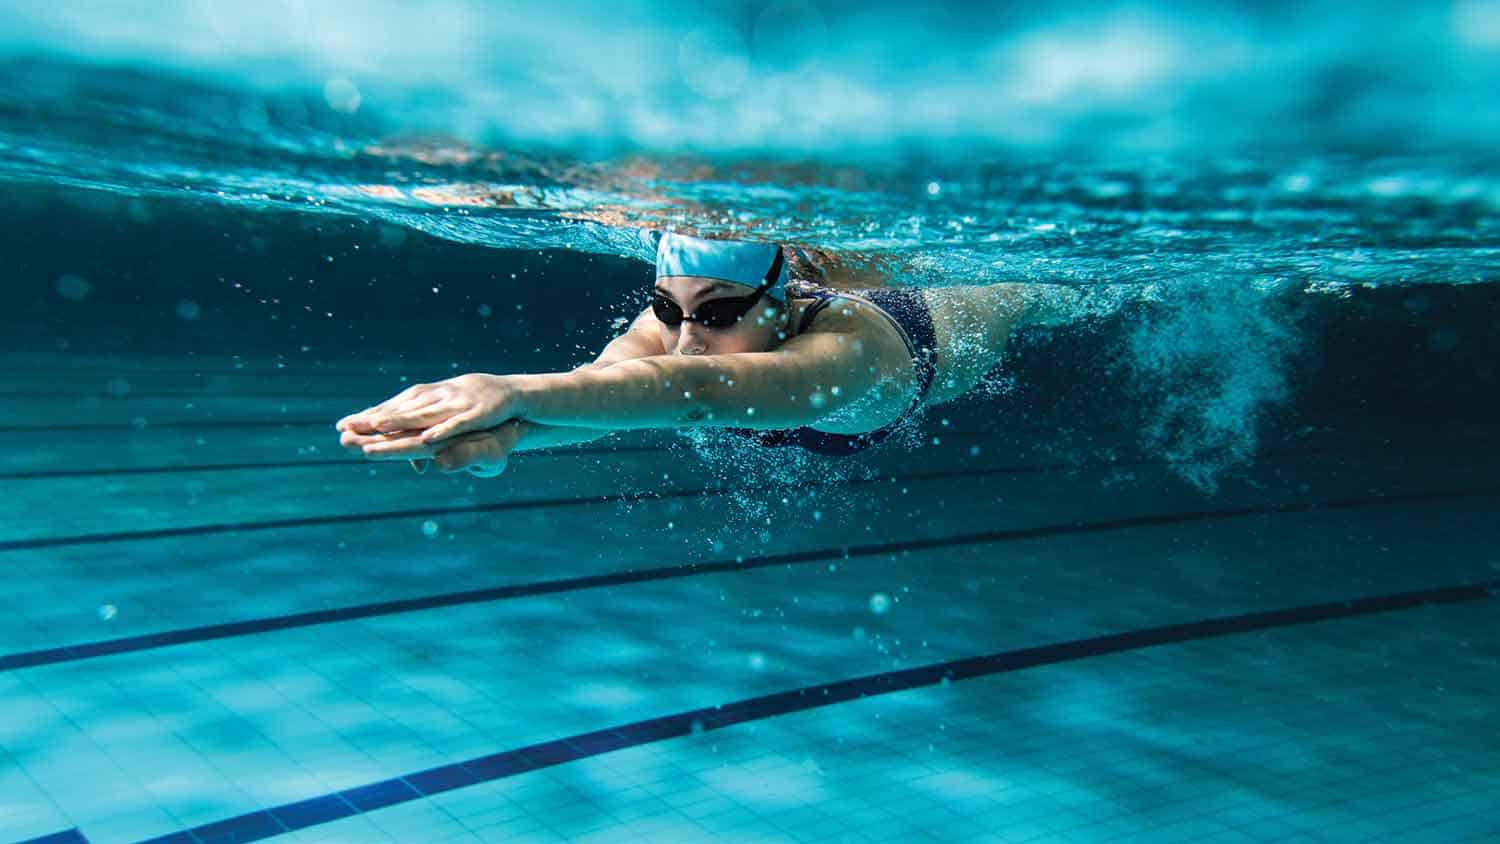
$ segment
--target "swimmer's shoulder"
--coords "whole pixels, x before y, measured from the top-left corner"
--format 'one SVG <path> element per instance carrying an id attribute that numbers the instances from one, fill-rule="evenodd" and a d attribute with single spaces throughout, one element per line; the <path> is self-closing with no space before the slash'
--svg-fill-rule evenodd
<path id="1" fill-rule="evenodd" d="M 906 360 L 908 356 L 904 339 L 888 317 L 875 305 L 859 296 L 859 292 L 820 288 L 804 297 L 797 297 L 798 291 L 794 288 L 789 292 L 792 298 L 794 324 L 802 326 L 798 333 L 803 335 L 830 334 L 849 336 L 868 343 L 873 342 L 883 349 L 888 349 L 895 358 Z M 805 315 L 815 307 L 811 321 Z"/>

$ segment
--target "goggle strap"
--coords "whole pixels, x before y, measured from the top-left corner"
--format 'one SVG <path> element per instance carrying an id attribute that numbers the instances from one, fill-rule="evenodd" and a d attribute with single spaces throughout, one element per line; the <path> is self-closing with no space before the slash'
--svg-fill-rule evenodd
<path id="1" fill-rule="evenodd" d="M 784 260 L 783 250 L 779 247 L 776 250 L 774 258 L 770 268 L 766 274 L 764 283 L 758 288 L 758 292 L 763 294 L 769 290 L 776 282 L 780 275 Z"/>

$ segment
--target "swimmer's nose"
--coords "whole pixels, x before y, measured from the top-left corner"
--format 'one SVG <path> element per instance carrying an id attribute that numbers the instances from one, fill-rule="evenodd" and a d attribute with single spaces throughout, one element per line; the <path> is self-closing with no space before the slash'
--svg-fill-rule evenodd
<path id="1" fill-rule="evenodd" d="M 677 346 L 677 353 L 681 355 L 701 355 L 707 351 L 707 338 L 703 335 L 703 330 L 694 324 L 684 322 Z"/>

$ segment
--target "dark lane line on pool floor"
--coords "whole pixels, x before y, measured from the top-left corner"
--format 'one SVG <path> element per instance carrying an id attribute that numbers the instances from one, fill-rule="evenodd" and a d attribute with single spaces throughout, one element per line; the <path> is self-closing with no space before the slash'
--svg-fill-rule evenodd
<path id="1" fill-rule="evenodd" d="M 232 393 L 191 391 L 134 390 L 112 393 L 107 390 L 63 392 L 30 390 L 0 391 L 0 399 L 65 399 L 75 401 L 82 399 L 94 399 L 104 402 L 118 402 L 136 399 L 169 399 L 222 400 L 230 401 L 248 399 L 291 401 L 331 400 L 360 402 L 373 400 L 377 403 L 383 399 L 369 392 L 343 393 L 316 391 L 301 393 L 288 391 L 264 392 L 236 392 Z"/>
<path id="2" fill-rule="evenodd" d="M 146 840 L 138 844 L 196 844 L 259 841 L 379 809 L 616 751 L 872 697 L 1155 647 L 1437 605 L 1467 603 L 1500 597 L 1500 579 L 1473 584 L 1406 592 L 1208 619 L 1037 646 L 874 674 L 755 697 L 634 722 L 481 756 L 238 816 Z"/>
<path id="3" fill-rule="evenodd" d="M 148 420 L 140 425 L 129 423 L 85 423 L 30 425 L 0 425 L 0 433 L 30 433 L 34 434 L 92 432 L 115 432 L 134 433 L 149 430 L 202 430 L 322 427 L 332 431 L 333 427 L 329 420 L 303 420 L 299 419 L 273 420 L 178 420 L 167 422 L 153 423 Z"/>
<path id="4" fill-rule="evenodd" d="M 370 461 L 354 456 L 344 458 L 280 461 L 190 464 L 80 469 L 0 471 L 0 480 L 42 480 L 87 477 L 137 476 L 144 475 L 317 468 L 340 465 L 376 465 L 377 461 Z M 680 444 L 648 446 L 593 446 L 563 447 L 525 452 L 528 457 L 605 456 L 617 454 L 668 453 L 684 446 Z M 940 440 L 998 439 L 1024 433 L 1026 429 L 1009 429 L 1005 431 L 946 431 L 932 435 Z M 1065 464 L 1068 468 L 1075 469 L 1140 466 L 1163 463 L 1160 459 L 1137 458 L 1129 460 L 1091 461 Z M 1269 449 L 1261 453 L 1261 458 L 1274 459 L 1322 455 L 1330 453 L 1335 449 L 1325 447 L 1305 450 Z M 1108 429 L 1091 429 L 1088 434 L 1106 434 L 1115 432 Z M 398 463 L 402 461 L 380 461 L 387 463 Z"/>
<path id="5" fill-rule="evenodd" d="M 208 473 L 223 471 L 252 471 L 318 468 L 333 466 L 375 466 L 377 462 L 352 456 L 342 458 L 252 462 L 215 463 L 53 470 L 28 470 L 0 471 L 0 480 L 43 480 L 73 478 Z M 529 457 L 605 456 L 619 454 L 670 453 L 675 446 L 583 446 L 536 450 L 524 453 Z M 1069 468 L 1084 469 L 1142 466 L 1162 463 L 1161 458 L 1140 458 L 1131 460 L 1089 461 L 1067 464 Z M 1316 456 L 1333 452 L 1328 448 L 1297 451 L 1268 449 L 1259 456 L 1265 459 L 1281 459 L 1291 456 Z M 937 435 L 942 439 L 991 439 L 1013 435 L 1014 431 L 1000 432 L 947 432 Z M 1411 452 L 1403 452 L 1403 456 L 1412 456 Z M 389 464 L 401 461 L 381 461 Z"/>
<path id="6" fill-rule="evenodd" d="M 695 563 L 532 582 L 195 627 L 0 655 L 0 672 L 70 662 L 200 642 L 410 612 L 716 574 L 951 547 L 1094 533 L 1258 516 L 1361 508 L 1384 505 L 1500 496 L 1500 486 L 1470 490 L 1430 492 L 1333 500 L 1308 504 L 1289 504 L 1132 517 L 1087 523 L 1070 523 L 893 542 L 808 550 L 732 560 Z"/>
<path id="7" fill-rule="evenodd" d="M 79 378 L 92 376 L 197 377 L 226 376 L 323 377 L 365 377 L 385 380 L 417 377 L 414 373 L 421 372 L 437 381 L 446 376 L 438 374 L 455 371 L 450 363 L 424 365 L 373 364 L 364 368 L 338 369 L 297 369 L 267 365 L 257 369 L 228 367 L 218 368 L 183 368 L 102 366 L 98 367 L 39 367 L 0 365 L 0 376 L 13 375 L 67 378 Z M 481 365 L 475 364 L 476 369 L 464 370 L 463 366 L 458 367 L 458 371 L 478 371 Z"/>
<path id="8" fill-rule="evenodd" d="M 83 432 L 110 432 L 133 433 L 152 430 L 208 430 L 248 428 L 322 428 L 331 432 L 337 417 L 312 420 L 306 419 L 174 419 L 156 423 L 143 416 L 141 423 L 131 422 L 0 425 L 0 433 L 22 433 L 37 434 Z M 1057 430 L 1056 426 L 1033 425 L 1008 428 L 1006 433 L 1053 432 Z M 1123 427 L 1088 428 L 1087 433 L 1111 433 L 1122 431 Z"/>
<path id="9" fill-rule="evenodd" d="M 215 464 L 191 464 L 121 468 L 65 470 L 26 470 L 0 473 L 0 480 L 41 480 L 59 478 L 95 477 L 215 472 L 220 471 L 271 470 L 314 468 L 333 466 L 376 466 L 376 462 L 352 456 L 344 458 L 290 461 L 250 462 Z M 528 456 L 601 455 L 657 452 L 668 450 L 660 446 L 624 446 L 615 448 L 601 447 L 528 451 Z"/>
<path id="10" fill-rule="evenodd" d="M 606 495 L 577 496 L 543 499 L 526 499 L 461 506 L 423 508 L 164 528 L 45 537 L 0 541 L 0 552 L 135 541 L 149 541 L 179 537 L 421 518 L 527 509 L 541 509 L 614 503 L 632 504 L 661 500 L 720 496 L 759 491 L 758 487 L 699 488 Z M 1042 473 L 1080 468 L 1072 464 L 1035 464 L 984 469 L 950 470 L 809 483 L 810 487 L 833 487 Z"/>
<path id="11" fill-rule="evenodd" d="M 79 829 L 75 828 L 54 834 L 50 834 L 20 842 L 20 844 L 91 844 L 83 835 Z"/>

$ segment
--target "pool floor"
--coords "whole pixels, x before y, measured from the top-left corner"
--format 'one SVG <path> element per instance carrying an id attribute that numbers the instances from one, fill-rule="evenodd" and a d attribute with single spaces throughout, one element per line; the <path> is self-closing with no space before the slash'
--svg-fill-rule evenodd
<path id="1" fill-rule="evenodd" d="M 18 447 L 0 454 L 8 513 L 0 531 L 7 586 L 0 600 L 0 842 L 614 842 L 1073 842 L 1500 841 L 1500 613 L 1499 456 L 1476 432 L 1394 440 L 1374 430 L 1325 431 L 1268 447 L 1257 464 L 1207 496 L 1150 459 L 1080 460 L 962 420 L 927 424 L 934 441 L 845 463 L 803 462 L 766 476 L 716 463 L 726 452 L 667 435 L 620 436 L 580 450 L 518 455 L 501 479 L 416 476 L 402 464 L 367 465 L 339 453 L 330 421 L 389 391 L 390 376 L 204 361 L 191 371 L 140 358 L 79 363 L 15 356 L 0 360 L 0 401 Z"/>

